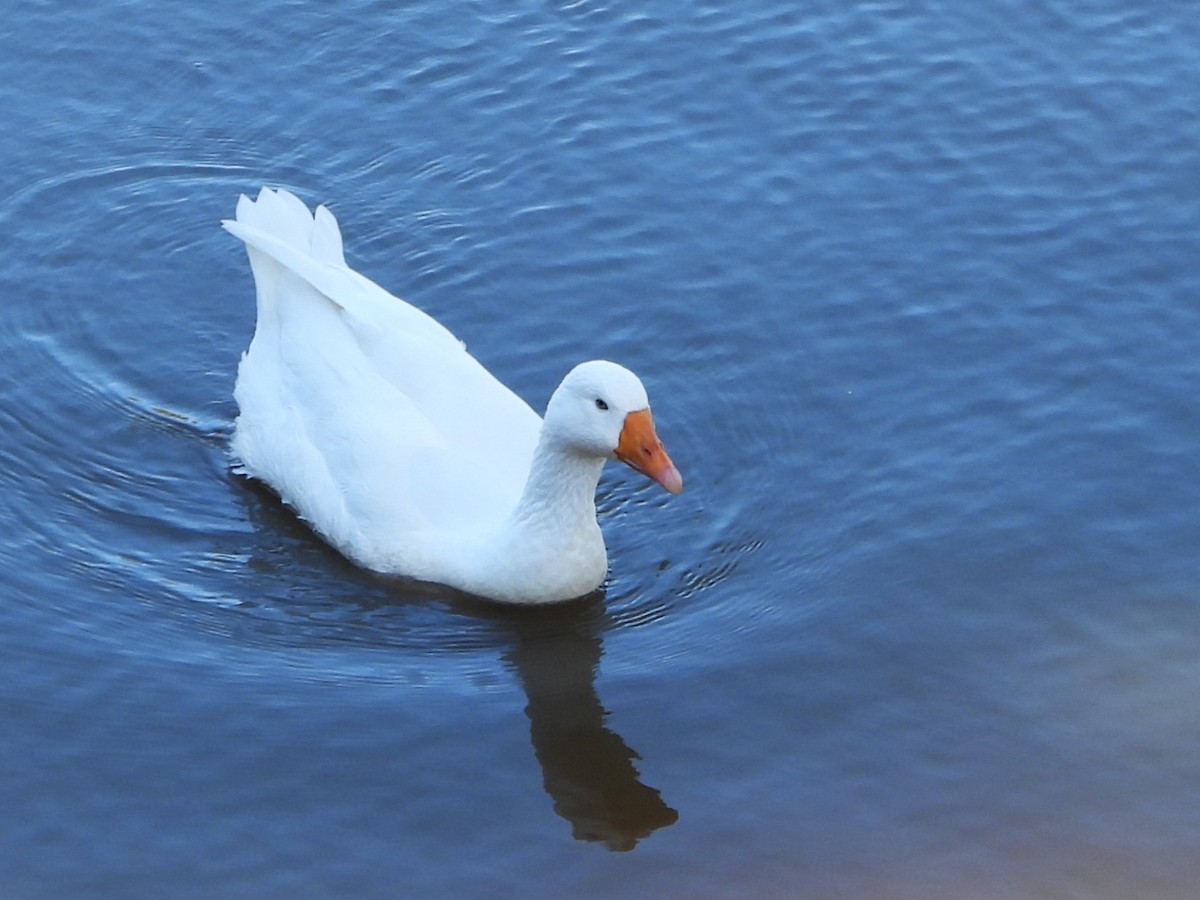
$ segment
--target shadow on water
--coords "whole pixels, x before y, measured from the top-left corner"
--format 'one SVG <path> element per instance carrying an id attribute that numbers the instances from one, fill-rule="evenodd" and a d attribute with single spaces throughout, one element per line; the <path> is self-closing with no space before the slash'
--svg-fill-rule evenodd
<path id="1" fill-rule="evenodd" d="M 560 608 L 506 616 L 514 643 L 503 659 L 516 671 L 528 700 L 525 711 L 529 719 L 532 744 L 543 774 L 543 784 L 559 815 L 571 823 L 575 839 L 602 843 L 613 851 L 627 851 L 656 830 L 676 823 L 679 814 L 664 802 L 659 791 L 642 783 L 633 761 L 639 757 L 620 736 L 605 725 L 608 713 L 601 703 L 594 682 L 603 650 L 602 633 L 613 625 L 598 594 Z"/>

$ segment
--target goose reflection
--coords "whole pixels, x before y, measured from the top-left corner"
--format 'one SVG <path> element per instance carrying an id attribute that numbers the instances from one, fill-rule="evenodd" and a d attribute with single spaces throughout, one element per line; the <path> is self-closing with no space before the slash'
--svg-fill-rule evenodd
<path id="1" fill-rule="evenodd" d="M 603 651 L 601 634 L 612 622 L 596 596 L 559 609 L 532 611 L 509 619 L 515 642 L 503 658 L 516 671 L 528 699 L 526 709 L 534 752 L 542 768 L 544 788 L 552 799 L 555 812 L 571 824 L 575 839 L 604 843 L 610 850 L 627 851 L 654 831 L 674 823 L 679 814 L 662 800 L 659 791 L 642 783 L 633 761 L 640 757 L 605 722 L 608 715 L 595 690 L 595 677 Z"/>

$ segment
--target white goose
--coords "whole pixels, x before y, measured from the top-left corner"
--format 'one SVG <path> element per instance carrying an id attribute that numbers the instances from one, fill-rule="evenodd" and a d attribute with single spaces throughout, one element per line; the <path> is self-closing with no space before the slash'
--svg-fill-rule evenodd
<path id="1" fill-rule="evenodd" d="M 676 494 L 683 480 L 656 436 L 644 386 L 634 374 L 611 361 L 584 362 L 568 373 L 549 401 L 545 421 L 474 359 L 448 330 L 424 313 L 392 295 L 346 265 L 337 221 L 323 205 L 313 213 L 290 192 L 263 188 L 255 202 L 243 196 L 225 228 L 246 243 L 257 290 L 257 326 L 239 367 L 235 395 L 240 410 L 231 447 L 244 472 L 268 484 L 329 542 L 352 561 L 371 570 L 435 582 L 506 603 L 540 604 L 579 597 L 599 587 L 607 571 L 607 553 L 596 519 L 594 495 L 604 461 L 615 456 Z"/>

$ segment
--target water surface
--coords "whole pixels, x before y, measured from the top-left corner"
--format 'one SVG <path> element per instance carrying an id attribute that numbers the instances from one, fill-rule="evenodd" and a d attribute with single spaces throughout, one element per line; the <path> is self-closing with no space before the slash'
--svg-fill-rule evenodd
<path id="1" fill-rule="evenodd" d="M 590 896 L 886 898 L 1193 897 L 1200 861 L 1200 604 L 1198 439 L 1200 23 L 1189 10 L 1094 2 L 689 4 L 666 11 L 598 3 L 157 4 L 105 0 L 77 10 L 21 0 L 0 36 L 0 514 L 8 525 L 0 562 L 0 892 L 7 897 Z M 252 284 L 243 251 L 217 224 L 262 183 L 284 186 L 339 215 L 352 265 L 447 323 L 489 367 L 537 408 L 577 360 L 612 357 L 641 373 L 687 490 L 675 498 L 611 466 L 598 498 L 613 569 L 603 596 L 550 612 L 504 613 L 433 588 L 404 587 L 353 569 L 227 462 L 235 368 L 254 326 Z"/>

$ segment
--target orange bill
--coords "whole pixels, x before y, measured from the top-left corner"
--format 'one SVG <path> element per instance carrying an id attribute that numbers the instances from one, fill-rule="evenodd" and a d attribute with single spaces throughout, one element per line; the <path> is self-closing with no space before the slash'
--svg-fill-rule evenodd
<path id="1" fill-rule="evenodd" d="M 682 477 L 672 462 L 656 434 L 651 413 L 648 408 L 627 414 L 615 453 L 618 459 L 651 478 L 672 494 L 680 493 L 683 486 Z"/>

